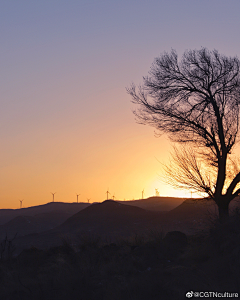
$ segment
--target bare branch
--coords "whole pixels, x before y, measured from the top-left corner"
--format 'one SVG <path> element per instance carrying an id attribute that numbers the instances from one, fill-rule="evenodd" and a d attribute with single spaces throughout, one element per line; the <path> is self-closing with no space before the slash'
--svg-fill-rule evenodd
<path id="1" fill-rule="evenodd" d="M 185 189 L 189 189 L 198 192 L 208 194 L 212 198 L 214 194 L 214 181 L 216 177 L 215 171 L 210 174 L 206 174 L 204 171 L 204 167 L 201 163 L 197 158 L 192 148 L 186 148 L 182 147 L 180 148 L 174 147 L 171 156 L 171 161 L 169 165 L 164 165 L 165 174 L 163 180 L 175 188 Z"/>
<path id="2" fill-rule="evenodd" d="M 131 95 L 133 103 L 137 104 L 138 108 L 134 113 L 139 123 L 155 127 L 160 134 L 166 133 L 173 142 L 191 145 L 192 150 L 175 150 L 171 165 L 165 168 L 169 184 L 179 188 L 189 188 L 202 193 L 206 193 L 215 200 L 221 211 L 226 209 L 229 203 L 238 192 L 237 188 L 240 181 L 240 174 L 235 173 L 230 157 L 237 140 L 239 125 L 240 91 L 240 60 L 236 57 L 229 57 L 219 54 L 217 50 L 210 51 L 205 48 L 198 50 L 187 50 L 179 62 L 177 52 L 173 50 L 169 53 L 165 53 L 154 60 L 148 76 L 143 77 L 143 83 L 137 90 L 133 83 L 126 91 Z"/>

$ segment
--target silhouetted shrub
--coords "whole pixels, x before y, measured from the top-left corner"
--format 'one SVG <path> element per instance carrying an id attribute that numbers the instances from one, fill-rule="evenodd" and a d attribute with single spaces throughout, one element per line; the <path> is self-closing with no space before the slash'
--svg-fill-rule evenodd
<path id="1" fill-rule="evenodd" d="M 179 231 L 171 231 L 170 233 L 169 231 L 163 239 L 163 242 L 167 249 L 167 250 L 169 257 L 173 259 L 175 257 L 179 254 L 183 252 L 183 250 L 187 245 L 188 243 L 187 236 L 183 233 Z"/>
<path id="2" fill-rule="evenodd" d="M 39 300 L 63 300 L 67 299 L 88 300 L 126 300 L 185 299 L 186 292 L 192 290 L 227 290 L 237 292 L 240 284 L 240 266 L 239 262 L 238 241 L 230 246 L 230 240 L 234 237 L 229 235 L 229 241 L 224 247 L 224 252 L 218 246 L 223 237 L 217 237 L 221 228 L 216 225 L 210 232 L 186 237 L 182 232 L 169 232 L 163 239 L 163 233 L 146 234 L 115 242 L 104 243 L 99 237 L 83 235 L 79 238 L 79 243 L 75 244 L 68 238 L 64 239 L 62 245 L 45 250 L 40 250 L 33 247 L 22 252 L 17 258 L 13 258 L 10 265 L 7 261 L 0 261 L 0 299 Z M 236 238 L 238 234 L 238 229 L 229 225 Z M 228 231 L 225 227 L 226 233 L 221 233 L 226 235 Z"/>
<path id="3" fill-rule="evenodd" d="M 15 249 L 16 249 L 13 242 L 16 237 L 17 234 L 11 239 L 8 238 L 7 233 L 4 239 L 0 244 L 0 259 L 3 260 L 11 260 L 13 256 Z"/>
<path id="4" fill-rule="evenodd" d="M 89 248 L 98 248 L 101 242 L 101 237 L 97 235 L 93 234 L 80 234 L 82 235 L 78 235 L 78 243 L 79 247 L 81 250 L 85 250 Z"/>

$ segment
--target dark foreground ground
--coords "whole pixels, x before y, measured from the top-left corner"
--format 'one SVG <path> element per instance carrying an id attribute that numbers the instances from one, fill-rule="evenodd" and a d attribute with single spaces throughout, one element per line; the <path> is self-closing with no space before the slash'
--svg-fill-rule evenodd
<path id="1" fill-rule="evenodd" d="M 215 222 L 210 230 L 196 234 L 187 236 L 181 232 L 169 233 L 165 236 L 159 231 L 152 231 L 144 235 L 139 234 L 129 238 L 112 243 L 93 235 L 79 235 L 79 239 L 72 244 L 71 240 L 66 239 L 62 241 L 62 245 L 45 250 L 41 250 L 33 247 L 22 252 L 15 258 L 8 249 L 13 249 L 13 245 L 9 246 L 8 241 L 5 241 L 5 250 L 1 251 L 0 272 L 0 299 L 23 300 L 43 300 L 47 299 L 56 300 L 66 299 L 91 300 L 117 300 L 186 299 L 186 293 L 191 291 L 196 292 L 240 293 L 240 214 L 232 217 L 230 222 L 223 226 Z M 4 240 L 0 247 L 4 250 Z M 226 296 L 220 299 L 228 299 Z M 229 299 L 237 299 L 235 296 Z"/>

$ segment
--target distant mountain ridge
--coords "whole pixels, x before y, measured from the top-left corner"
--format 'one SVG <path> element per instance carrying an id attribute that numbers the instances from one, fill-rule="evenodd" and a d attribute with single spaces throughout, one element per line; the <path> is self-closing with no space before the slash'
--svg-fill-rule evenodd
<path id="1" fill-rule="evenodd" d="M 10 237 L 14 236 L 16 233 L 20 236 L 34 233 L 38 233 L 52 229 L 60 225 L 73 215 L 86 208 L 96 204 L 82 203 L 73 203 L 53 202 L 42 205 L 19 209 L 0 209 L 0 239 L 4 238 L 6 234 Z M 150 211 L 167 211 L 176 206 L 184 200 L 180 198 L 162 197 L 149 197 L 149 198 L 132 201 L 117 201 L 117 202 L 126 206 L 138 207 Z"/>
<path id="2" fill-rule="evenodd" d="M 49 216 L 53 217 L 56 212 L 51 216 L 51 213 L 39 214 L 32 217 L 20 216 L 10 221 L 6 224 L 0 227 L 1 229 L 6 225 L 12 228 L 12 232 L 22 229 L 26 231 L 25 235 L 18 235 L 14 241 L 19 253 L 24 249 L 33 246 L 41 249 L 50 247 L 60 245 L 65 237 L 68 239 L 78 242 L 79 237 L 83 236 L 96 235 L 104 239 L 109 239 L 113 241 L 147 233 L 156 232 L 166 232 L 175 230 L 179 230 L 187 234 L 195 233 L 201 230 L 205 230 L 208 226 L 207 221 L 209 217 L 208 212 L 212 206 L 211 201 L 197 201 L 192 199 L 188 199 L 170 211 L 166 212 L 148 210 L 128 204 L 124 202 L 120 203 L 117 201 L 109 200 L 99 203 L 92 204 L 72 215 L 59 224 L 54 228 L 50 227 L 43 232 L 43 228 L 39 229 L 37 221 L 45 216 L 48 220 Z M 31 226 L 31 222 L 35 228 L 29 235 L 27 232 Z M 43 222 L 39 224 L 43 226 Z"/>
<path id="3" fill-rule="evenodd" d="M 186 200 L 186 198 L 168 197 L 157 196 L 153 196 L 147 198 L 135 200 L 119 201 L 117 201 L 117 202 L 128 205 L 137 206 L 141 208 L 153 211 L 169 211 L 176 207 L 182 203 Z"/>
<path id="4" fill-rule="evenodd" d="M 91 205 L 91 203 L 86 203 L 82 202 L 78 203 L 74 202 L 73 203 L 63 202 L 49 202 L 41 205 L 18 209 L 0 209 L 0 225 L 2 225 L 14 218 L 18 216 L 32 216 L 43 213 L 48 213 L 54 211 L 63 211 L 68 213 L 72 215 L 73 214 Z M 128 205 L 136 206 L 140 207 L 144 209 L 156 211 L 168 211 L 181 204 L 186 198 L 162 197 L 150 197 L 145 199 L 133 200 L 128 200 L 124 201 L 116 200 L 117 202 Z"/>
<path id="5" fill-rule="evenodd" d="M 175 207 L 168 211 L 159 209 L 167 206 L 164 202 L 170 199 L 167 197 L 150 197 L 150 198 L 131 201 L 119 201 L 107 200 L 103 202 L 90 204 L 86 203 L 60 203 L 56 202 L 38 206 L 15 210 L 10 210 L 15 214 L 21 212 L 22 215 L 18 215 L 11 219 L 0 227 L 0 239 L 4 238 L 7 233 L 10 240 L 17 233 L 17 239 L 24 249 L 27 245 L 35 245 L 41 247 L 53 243 L 59 243 L 62 235 L 95 234 L 103 236 L 118 237 L 125 237 L 150 230 L 158 230 L 166 232 L 170 230 L 180 230 L 188 234 L 206 228 L 210 213 L 216 213 L 216 205 L 212 204 L 212 201 L 205 201 L 190 199 L 183 201 L 183 198 L 169 198 L 174 200 L 170 205 Z M 0 217 L 5 211 L 7 210 L 0 210 Z M 180 205 L 176 207 L 177 201 Z"/>
<path id="6" fill-rule="evenodd" d="M 58 227 L 61 231 L 62 229 L 74 231 L 75 230 L 82 230 L 91 231 L 97 233 L 102 233 L 106 230 L 109 232 L 122 231 L 126 231 L 136 227 L 136 228 L 143 224 L 143 228 L 147 227 L 146 223 L 150 223 L 160 215 L 149 210 L 145 210 L 139 207 L 123 204 L 116 201 L 110 200 L 106 200 L 105 202 L 93 204 L 69 218 L 61 225 Z"/>
<path id="7" fill-rule="evenodd" d="M 47 213 L 55 211 L 63 211 L 68 213 L 71 215 L 88 206 L 92 204 L 86 203 L 75 203 L 53 202 L 48 202 L 50 203 L 25 208 L 17 209 L 0 209 L 0 225 L 4 224 L 5 223 L 18 216 L 33 216 L 38 214 Z"/>
<path id="8" fill-rule="evenodd" d="M 27 247 L 28 244 L 38 248 L 44 248 L 61 244 L 64 237 L 72 239 L 78 239 L 79 236 L 94 235 L 100 236 L 103 238 L 114 240 L 121 238 L 125 238 L 155 228 L 155 225 L 159 223 L 159 220 L 162 214 L 159 212 L 148 211 L 138 207 L 122 204 L 112 200 L 107 200 L 100 203 L 95 203 L 73 215 L 60 225 L 48 231 L 32 235 L 26 235 L 15 239 L 18 249 L 23 249 Z"/>

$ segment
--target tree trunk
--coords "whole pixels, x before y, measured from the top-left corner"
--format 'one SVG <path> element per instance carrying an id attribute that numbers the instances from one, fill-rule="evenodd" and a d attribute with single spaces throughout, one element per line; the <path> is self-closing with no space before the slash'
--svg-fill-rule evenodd
<path id="1" fill-rule="evenodd" d="M 218 204 L 219 218 L 219 219 L 221 223 L 226 223 L 224 222 L 228 221 L 229 217 L 229 207 L 228 207 L 229 205 Z"/>

